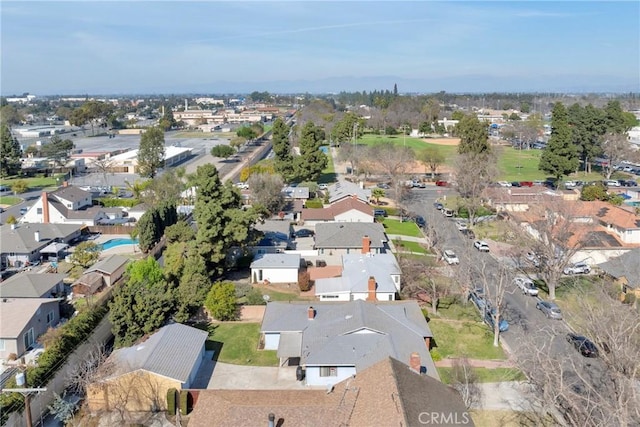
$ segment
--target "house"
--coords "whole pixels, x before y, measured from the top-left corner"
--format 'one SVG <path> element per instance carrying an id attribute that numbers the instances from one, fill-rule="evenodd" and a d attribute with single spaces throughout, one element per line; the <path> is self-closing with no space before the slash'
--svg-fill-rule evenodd
<path id="1" fill-rule="evenodd" d="M 413 426 L 428 425 L 452 427 L 457 426 L 473 427 L 474 423 L 459 393 L 454 389 L 427 375 L 421 375 L 406 364 L 392 357 L 387 357 L 350 378 L 338 383 L 329 391 L 322 389 L 290 390 L 201 390 L 189 419 L 189 427 L 251 427 L 269 424 L 269 416 L 273 415 L 273 425 L 292 426 L 342 426 L 359 427 L 382 426 Z M 435 413 L 439 418 L 432 418 Z"/>
<path id="2" fill-rule="evenodd" d="M 133 220 L 138 221 L 150 207 L 146 204 L 145 203 L 141 203 L 130 208 L 127 212 L 130 219 L 135 219 Z"/>
<path id="3" fill-rule="evenodd" d="M 310 191 L 308 187 L 294 187 L 288 186 L 284 187 L 281 193 L 285 200 L 300 200 L 305 201 L 310 198 Z"/>
<path id="4" fill-rule="evenodd" d="M 250 264 L 252 283 L 298 283 L 298 276 L 301 260 L 300 254 L 264 254 L 259 256 Z"/>
<path id="5" fill-rule="evenodd" d="M 80 237 L 81 233 L 81 226 L 74 224 L 16 224 L 12 225 L 7 224 L 0 226 L 0 258 L 3 266 L 21 267 L 26 265 L 31 262 L 38 261 L 47 253 L 53 253 L 45 251 L 45 249 L 58 253 L 63 250 L 66 246 Z M 55 243 L 63 244 L 50 246 Z"/>
<path id="6" fill-rule="evenodd" d="M 304 209 L 301 214 L 301 218 L 305 225 L 312 226 L 321 222 L 364 222 L 373 223 L 374 219 L 373 210 L 369 204 L 361 201 L 355 196 L 344 198 L 343 199 L 327 207 L 319 209 Z"/>
<path id="7" fill-rule="evenodd" d="M 83 190 L 73 186 L 69 186 L 65 184 L 66 185 L 52 192 L 42 192 L 41 196 L 29 209 L 20 220 L 21 223 L 39 223 L 95 225 L 100 221 L 109 219 L 109 216 L 103 207 L 92 205 L 92 193 Z"/>
<path id="8" fill-rule="evenodd" d="M 15 275 L 0 283 L 0 298 L 49 298 L 60 297 L 64 292 L 64 279 L 67 274 L 47 273 L 38 274 L 34 273 L 24 273 Z"/>
<path id="9" fill-rule="evenodd" d="M 170 388 L 181 389 L 190 388 L 195 380 L 197 372 L 205 355 L 205 342 L 208 336 L 207 332 L 181 324 L 175 323 L 161 328 L 145 340 L 133 346 L 114 350 L 98 373 L 98 379 L 87 387 L 87 402 L 91 413 L 121 409 L 131 411 L 153 411 L 166 409 L 166 400 L 167 392 Z"/>
<path id="10" fill-rule="evenodd" d="M 334 223 L 318 223 L 315 228 L 315 249 L 317 249 L 319 254 L 340 255 L 352 253 L 362 253 L 362 251 L 374 253 L 386 253 L 388 244 L 387 246 L 388 239 L 385 233 L 383 224 L 377 223 L 351 222 L 336 222 Z"/>
<path id="11" fill-rule="evenodd" d="M 276 350 L 281 361 L 298 362 L 300 366 L 305 366 L 306 385 L 334 385 L 388 357 L 409 361 L 411 354 L 417 353 L 422 361 L 422 366 L 430 376 L 439 379 L 429 352 L 432 334 L 416 301 L 370 302 L 356 300 L 347 302 L 316 302 L 310 307 L 307 302 L 271 302 L 267 304 L 261 328 L 262 340 L 265 350 Z"/>
<path id="12" fill-rule="evenodd" d="M 343 271 L 341 277 L 315 279 L 315 296 L 322 301 L 328 300 L 337 301 L 364 300 L 393 301 L 401 286 L 401 270 L 394 255 L 390 253 L 374 254 L 368 252 L 364 254 L 351 254 L 342 256 Z"/>
<path id="13" fill-rule="evenodd" d="M 342 180 L 328 187 L 329 196 L 329 203 L 332 204 L 337 202 L 345 198 L 354 196 L 361 201 L 367 204 L 371 198 L 371 189 L 365 189 L 360 185 L 347 181 Z"/>
<path id="14" fill-rule="evenodd" d="M 498 212 L 524 212 L 528 210 L 532 204 L 538 204 L 542 202 L 547 203 L 554 203 L 561 199 L 561 194 L 543 186 L 534 186 L 532 187 L 513 187 L 505 188 L 501 187 L 489 188 L 486 195 L 488 204 L 490 206 Z"/>
<path id="15" fill-rule="evenodd" d="M 640 248 L 636 248 L 620 256 L 598 265 L 602 271 L 616 280 L 620 284 L 622 293 L 623 294 L 634 293 L 636 298 L 640 299 Z"/>
<path id="16" fill-rule="evenodd" d="M 593 222 L 616 234 L 621 241 L 626 244 L 640 244 L 640 216 L 629 210 L 600 201 L 593 201 L 591 202 L 576 202 L 580 210 L 587 213 L 593 220 Z"/>
<path id="17" fill-rule="evenodd" d="M 95 264 L 85 271 L 85 273 L 97 273 L 101 275 L 106 286 L 111 286 L 121 278 L 126 270 L 126 267 L 129 261 L 129 258 L 119 255 L 111 255 L 107 257 L 95 263 Z"/>
<path id="18" fill-rule="evenodd" d="M 271 219 L 263 222 L 257 222 L 254 226 L 255 229 L 263 233 L 263 237 L 259 240 L 255 246 L 250 247 L 250 249 L 254 255 L 269 254 L 282 253 L 289 248 L 291 243 L 290 238 L 293 232 L 291 221 L 286 219 L 280 220 Z"/>
<path id="19" fill-rule="evenodd" d="M 0 359 L 5 360 L 9 359 L 10 355 L 21 356 L 35 344 L 37 339 L 51 327 L 55 326 L 60 321 L 59 300 L 50 298 L 1 298 L 0 303 Z"/>

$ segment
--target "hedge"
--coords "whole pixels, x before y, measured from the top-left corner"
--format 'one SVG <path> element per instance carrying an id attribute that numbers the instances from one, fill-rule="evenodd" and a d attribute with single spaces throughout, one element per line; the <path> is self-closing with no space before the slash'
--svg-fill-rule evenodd
<path id="1" fill-rule="evenodd" d="M 97 203 L 104 207 L 128 207 L 130 208 L 138 205 L 141 202 L 138 199 L 132 198 L 125 199 L 109 197 L 110 198 L 101 198 L 95 199 L 96 203 Z"/>
<path id="2" fill-rule="evenodd" d="M 177 391 L 175 388 L 171 388 L 167 390 L 167 410 L 169 415 L 175 415 L 176 413 L 176 403 Z"/>
<path id="3" fill-rule="evenodd" d="M 181 415 L 188 415 L 189 413 L 190 408 L 189 401 L 189 392 L 186 390 L 181 390 L 180 393 L 180 409 Z"/>

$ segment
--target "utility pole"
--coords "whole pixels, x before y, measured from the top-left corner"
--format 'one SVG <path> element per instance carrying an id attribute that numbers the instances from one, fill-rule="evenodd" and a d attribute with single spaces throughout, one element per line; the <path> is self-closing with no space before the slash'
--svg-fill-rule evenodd
<path id="1" fill-rule="evenodd" d="M 47 390 L 46 388 L 28 388 L 26 384 L 26 376 L 25 372 L 21 372 L 16 375 L 16 384 L 22 388 L 10 388 L 1 390 L 2 393 L 11 393 L 13 392 L 22 394 L 24 396 L 25 410 L 26 423 L 26 427 L 33 427 L 31 412 L 30 402 L 31 398 L 31 394 L 43 392 Z"/>

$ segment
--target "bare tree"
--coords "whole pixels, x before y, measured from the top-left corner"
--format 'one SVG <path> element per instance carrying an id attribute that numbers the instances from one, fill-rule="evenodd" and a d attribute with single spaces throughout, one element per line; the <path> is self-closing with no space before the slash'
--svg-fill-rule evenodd
<path id="1" fill-rule="evenodd" d="M 398 146 L 388 141 L 369 147 L 367 154 L 367 160 L 378 169 L 379 172 L 387 176 L 392 184 L 394 200 L 397 207 L 401 209 L 401 203 L 406 193 L 406 188 L 404 184 L 409 169 L 415 158 L 415 153 L 411 148 Z"/>
<path id="2" fill-rule="evenodd" d="M 529 204 L 529 209 L 524 218 L 520 219 L 514 232 L 519 234 L 526 244 L 537 257 L 536 271 L 548 288 L 549 298 L 553 300 L 556 296 L 556 289 L 565 268 L 580 249 L 584 246 L 586 229 L 574 220 L 574 211 L 570 205 L 564 202 L 557 197 L 550 197 L 542 196 L 537 200 Z"/>
<path id="3" fill-rule="evenodd" d="M 107 157 L 100 159 L 96 159 L 93 163 L 93 165 L 98 172 L 102 174 L 104 185 L 108 187 L 108 175 L 110 172 L 113 176 L 113 172 L 111 169 L 113 165 L 112 158 Z"/>
<path id="4" fill-rule="evenodd" d="M 590 291 L 577 296 L 578 309 L 570 311 L 569 321 L 583 334 L 592 340 L 600 350 L 596 359 L 584 358 L 577 352 L 562 352 L 557 350 L 558 342 L 564 340 L 564 329 L 546 328 L 523 337 L 516 355 L 517 367 L 526 374 L 535 391 L 532 397 L 541 411 L 531 414 L 542 417 L 551 413 L 564 424 L 571 426 L 640 426 L 640 390 L 638 386 L 638 370 L 637 355 L 640 351 L 640 317 L 638 312 L 607 295 L 604 284 L 599 284 Z"/>
<path id="5" fill-rule="evenodd" d="M 620 161 L 627 159 L 632 150 L 629 142 L 625 134 L 611 133 L 607 133 L 602 138 L 602 144 L 603 154 L 607 157 L 608 162 L 604 164 L 604 168 L 606 179 L 610 179 L 612 174 L 615 170 L 615 166 L 620 163 Z"/>
<path id="6" fill-rule="evenodd" d="M 94 381 L 100 368 L 105 361 L 108 355 L 108 353 L 104 345 L 99 344 L 95 344 L 78 363 L 74 365 L 72 370 L 67 374 L 66 381 L 69 391 L 83 396 L 86 392 L 88 385 Z"/>
<path id="7" fill-rule="evenodd" d="M 482 390 L 479 385 L 479 380 L 477 374 L 471 366 L 466 358 L 460 358 L 462 359 L 457 359 L 453 362 L 451 374 L 451 386 L 459 392 L 464 402 L 467 409 L 470 409 L 477 406 L 482 400 Z"/>
<path id="8" fill-rule="evenodd" d="M 481 313 L 484 322 L 488 318 L 493 319 L 494 346 L 499 346 L 500 338 L 500 323 L 503 318 L 503 311 L 505 304 L 505 295 L 509 290 L 512 274 L 506 265 L 499 264 L 497 269 L 493 269 L 484 259 L 476 259 L 473 265 L 475 271 L 471 272 L 477 285 L 483 286 L 485 298 L 484 313 Z"/>
<path id="9" fill-rule="evenodd" d="M 403 272 L 403 285 L 402 294 L 407 297 L 414 298 L 426 302 L 430 304 L 432 314 L 437 315 L 438 307 L 441 299 L 449 295 L 452 291 L 452 282 L 451 278 L 444 277 L 437 271 L 438 267 L 433 259 L 428 257 L 405 257 L 399 256 L 400 267 Z"/>
<path id="10" fill-rule="evenodd" d="M 263 206 L 272 214 L 274 214 L 281 210 L 284 200 L 282 193 L 284 182 L 283 178 L 279 175 L 273 174 L 252 174 L 248 180 L 248 184 L 251 189 L 252 198 L 254 202 Z"/>
<path id="11" fill-rule="evenodd" d="M 455 161 L 455 181 L 457 189 L 469 214 L 469 222 L 473 224 L 477 213 L 482 204 L 484 193 L 490 183 L 494 182 L 498 172 L 496 156 L 492 153 L 477 153 L 469 152 L 458 156 Z"/>

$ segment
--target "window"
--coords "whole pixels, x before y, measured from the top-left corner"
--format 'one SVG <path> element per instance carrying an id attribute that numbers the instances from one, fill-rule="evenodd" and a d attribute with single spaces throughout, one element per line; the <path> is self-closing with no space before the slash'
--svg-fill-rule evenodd
<path id="1" fill-rule="evenodd" d="M 40 215 L 42 214 L 42 208 L 37 208 L 37 214 Z"/>
<path id="2" fill-rule="evenodd" d="M 34 332 L 33 328 L 30 328 L 24 335 L 24 343 L 25 349 L 27 349 L 32 346 L 35 341 Z"/>
<path id="3" fill-rule="evenodd" d="M 2 351 L 6 350 L 5 340 L 4 339 L 0 339 L 0 351 Z"/>
<path id="4" fill-rule="evenodd" d="M 320 367 L 320 377 L 336 377 L 337 375 L 337 367 Z"/>
<path id="5" fill-rule="evenodd" d="M 51 325 L 55 318 L 54 311 L 50 311 L 47 315 L 47 324 L 50 325 Z"/>
<path id="6" fill-rule="evenodd" d="M 393 301 L 393 295 L 391 294 L 388 295 L 388 300 L 391 301 Z"/>

